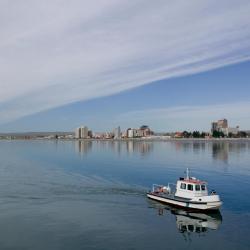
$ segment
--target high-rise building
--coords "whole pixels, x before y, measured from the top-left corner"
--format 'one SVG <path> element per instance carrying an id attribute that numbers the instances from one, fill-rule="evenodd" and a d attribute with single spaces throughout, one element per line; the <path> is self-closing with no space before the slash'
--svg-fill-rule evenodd
<path id="1" fill-rule="evenodd" d="M 120 139 L 121 137 L 121 130 L 119 125 L 118 127 L 114 129 L 114 139 Z"/>
<path id="2" fill-rule="evenodd" d="M 79 127 L 75 129 L 75 137 L 76 139 L 80 139 L 81 137 L 81 128 Z"/>
<path id="3" fill-rule="evenodd" d="M 211 132 L 213 133 L 215 131 L 223 132 L 224 134 L 228 134 L 228 123 L 227 119 L 222 119 L 220 120 L 216 121 L 218 122 L 212 122 Z"/>
<path id="4" fill-rule="evenodd" d="M 82 127 L 81 128 L 81 138 L 85 139 L 88 138 L 88 127 L 86 126 Z"/>
<path id="5" fill-rule="evenodd" d="M 235 127 L 236 128 L 231 128 L 228 126 L 228 122 L 227 119 L 221 119 L 216 122 L 212 122 L 211 131 L 212 135 L 214 131 L 222 132 L 225 134 L 223 135 L 229 136 L 227 135 L 231 134 L 235 135 L 239 133 L 239 126 Z"/>
<path id="6" fill-rule="evenodd" d="M 129 128 L 127 131 L 127 137 L 129 138 L 133 138 L 134 136 L 134 129 Z"/>
<path id="7" fill-rule="evenodd" d="M 82 127 L 78 127 L 75 131 L 75 138 L 78 139 L 84 138 L 88 138 L 89 134 L 89 132 L 88 127 L 84 126 L 80 126 Z"/>
<path id="8" fill-rule="evenodd" d="M 223 128 L 224 129 L 228 128 L 228 123 L 227 119 L 221 119 L 220 121 L 219 119 L 217 123 L 219 128 Z"/>
<path id="9" fill-rule="evenodd" d="M 212 122 L 211 129 L 211 131 L 212 135 L 214 131 L 218 131 L 218 123 L 216 122 Z"/>

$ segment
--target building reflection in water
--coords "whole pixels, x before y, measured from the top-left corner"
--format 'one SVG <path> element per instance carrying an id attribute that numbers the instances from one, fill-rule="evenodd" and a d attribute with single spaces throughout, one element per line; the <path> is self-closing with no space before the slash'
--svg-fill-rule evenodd
<path id="1" fill-rule="evenodd" d="M 153 142 L 138 141 L 134 141 L 133 140 L 129 141 L 126 141 L 126 146 L 128 154 L 129 153 L 138 153 L 144 156 L 148 154 L 153 151 Z"/>
<path id="2" fill-rule="evenodd" d="M 91 151 L 92 147 L 98 147 L 102 150 L 107 150 L 107 149 L 118 154 L 119 155 L 124 152 L 127 153 L 131 154 L 138 153 L 143 156 L 147 155 L 151 152 L 153 151 L 153 142 L 137 141 L 130 140 L 126 141 L 121 141 L 109 140 L 111 141 L 105 140 L 101 141 L 101 140 L 97 141 L 85 140 L 79 140 L 75 141 L 75 147 L 76 151 L 82 154 L 86 154 Z"/>
<path id="3" fill-rule="evenodd" d="M 229 143 L 227 142 L 213 142 L 212 147 L 212 155 L 214 160 L 219 160 L 225 163 L 228 163 L 229 153 Z"/>
<path id="4" fill-rule="evenodd" d="M 227 164 L 230 156 L 240 155 L 242 153 L 246 152 L 250 152 L 250 142 L 246 141 L 189 141 L 174 141 L 164 143 L 170 143 L 170 144 L 174 150 L 183 152 L 184 153 L 203 154 L 207 154 L 211 155 L 214 160 L 223 162 L 223 163 Z M 127 140 L 126 141 L 106 140 L 93 141 L 91 140 L 76 140 L 75 145 L 76 151 L 82 154 L 86 154 L 90 152 L 93 146 L 98 147 L 102 150 L 110 150 L 119 155 L 123 153 L 134 154 L 139 154 L 143 156 L 150 154 L 154 149 L 154 145 L 159 142 L 149 141 Z"/>
<path id="5" fill-rule="evenodd" d="M 176 141 L 172 143 L 176 144 L 175 145 L 175 149 L 178 151 L 189 152 L 199 153 L 201 151 L 205 151 L 206 149 L 206 142 L 202 141 Z"/>
<path id="6" fill-rule="evenodd" d="M 244 152 L 249 151 L 250 153 L 250 142 L 248 141 L 174 141 L 176 142 L 172 142 L 176 151 L 181 151 L 185 153 L 189 153 L 192 152 L 196 154 L 202 153 L 205 152 L 211 152 L 211 154 L 214 160 L 220 161 L 226 164 L 227 164 L 231 155 L 239 155 Z"/>
<path id="7" fill-rule="evenodd" d="M 92 143 L 94 142 L 91 141 L 79 140 L 75 142 L 75 148 L 78 153 L 82 154 L 86 154 L 91 151 L 92 147 Z"/>
<path id="8" fill-rule="evenodd" d="M 160 216 L 175 216 L 176 225 L 178 232 L 182 234 L 185 240 L 190 240 L 193 234 L 197 234 L 201 236 L 205 236 L 209 231 L 214 230 L 218 230 L 222 222 L 222 216 L 220 211 L 216 211 L 208 213 L 196 212 L 187 211 L 183 209 L 179 209 L 169 206 L 157 203 L 153 201 L 149 201 L 150 207 L 156 210 L 156 214 Z"/>
<path id="9" fill-rule="evenodd" d="M 175 215 L 176 219 L 176 224 L 178 229 L 180 233 L 185 234 L 195 233 L 199 234 L 208 232 L 211 230 L 217 230 L 222 222 L 222 217 L 220 212 L 219 211 L 212 213 L 203 213 L 187 212 L 183 210 L 174 210 L 170 211 Z"/>

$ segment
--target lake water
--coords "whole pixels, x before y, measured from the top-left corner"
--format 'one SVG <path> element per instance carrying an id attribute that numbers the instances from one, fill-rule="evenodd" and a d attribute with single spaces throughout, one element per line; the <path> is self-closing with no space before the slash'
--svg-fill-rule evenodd
<path id="1" fill-rule="evenodd" d="M 103 141 L 0 141 L 0 249 L 135 249 L 250 249 L 250 142 L 183 142 L 179 141 L 167 142 L 145 142 L 131 141 L 125 142 Z M 214 214 L 188 213 L 184 211 L 171 208 L 147 199 L 145 195 L 153 183 L 164 184 L 176 181 L 184 172 L 188 166 L 192 175 L 208 181 L 210 188 L 214 189 L 220 194 L 224 204 L 219 213 Z"/>

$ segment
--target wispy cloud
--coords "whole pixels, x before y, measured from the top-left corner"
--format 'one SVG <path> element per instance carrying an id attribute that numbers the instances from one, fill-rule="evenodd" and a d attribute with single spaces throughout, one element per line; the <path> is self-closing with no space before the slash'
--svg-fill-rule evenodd
<path id="1" fill-rule="evenodd" d="M 138 126 L 144 123 L 147 124 L 149 120 L 151 123 L 150 125 L 157 130 L 162 130 L 164 127 L 164 131 L 189 130 L 200 130 L 209 131 L 211 122 L 217 119 L 228 118 L 231 126 L 241 125 L 241 128 L 245 129 L 249 129 L 250 120 L 250 116 L 249 112 L 250 106 L 250 102 L 240 102 L 238 103 L 223 104 L 217 105 L 195 106 L 184 106 L 168 108 L 164 108 L 141 110 L 130 112 L 125 113 L 117 116 L 115 120 L 116 124 L 123 124 L 129 126 L 133 125 Z"/>
<path id="2" fill-rule="evenodd" d="M 82 1 L 78 0 L 68 1 L 36 1 L 32 0 L 20 1 L 0 1 L 0 89 L 0 124 L 20 117 L 81 100 L 85 100 L 115 93 L 151 82 L 156 80 L 200 72 L 235 63 L 250 60 L 250 2 L 246 0 L 197 1 L 193 0 L 168 1 L 164 0 L 146 2 L 141 0 L 129 1 L 100 0 Z"/>

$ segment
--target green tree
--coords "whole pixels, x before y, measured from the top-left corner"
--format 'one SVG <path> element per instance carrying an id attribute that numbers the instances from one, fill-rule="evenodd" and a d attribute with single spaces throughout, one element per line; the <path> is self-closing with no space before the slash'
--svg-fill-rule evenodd
<path id="1" fill-rule="evenodd" d="M 186 138 L 190 138 L 191 137 L 191 133 L 187 131 L 183 131 L 183 137 Z"/>
<path id="2" fill-rule="evenodd" d="M 200 136 L 202 137 L 200 138 L 205 138 L 206 137 L 206 133 L 204 132 L 202 132 Z"/>
<path id="3" fill-rule="evenodd" d="M 246 138 L 247 137 L 247 133 L 244 131 L 239 131 L 238 136 L 241 138 Z"/>
<path id="4" fill-rule="evenodd" d="M 192 135 L 193 135 L 193 138 L 200 138 L 200 136 L 201 136 L 199 131 L 194 131 Z"/>
<path id="5" fill-rule="evenodd" d="M 223 132 L 219 131 L 213 131 L 213 137 L 216 138 L 224 138 L 225 136 Z"/>

